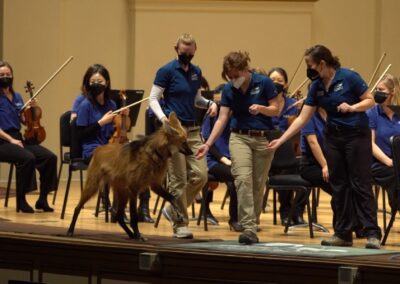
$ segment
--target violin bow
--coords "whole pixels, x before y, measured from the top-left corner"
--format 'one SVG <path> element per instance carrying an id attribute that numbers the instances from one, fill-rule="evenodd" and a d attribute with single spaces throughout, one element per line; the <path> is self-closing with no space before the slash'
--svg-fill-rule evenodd
<path id="1" fill-rule="evenodd" d="M 20 112 L 24 110 L 33 99 L 35 99 L 35 97 L 39 95 L 42 90 L 55 78 L 58 74 L 73 58 L 73 56 L 70 56 L 57 71 L 41 86 L 37 91 L 23 106 L 20 111 Z"/>
<path id="2" fill-rule="evenodd" d="M 374 78 L 375 77 L 378 70 L 382 63 L 384 58 L 385 58 L 386 54 L 386 52 L 384 52 L 381 57 L 371 77 L 368 83 L 368 86 L 370 86 Z"/>
<path id="3" fill-rule="evenodd" d="M 290 97 L 292 97 L 305 85 L 309 80 L 307 77 L 289 96 Z"/>
<path id="4" fill-rule="evenodd" d="M 373 91 L 377 86 L 382 79 L 388 71 L 390 68 L 392 64 L 389 64 L 385 70 L 383 72 L 374 85 L 370 90 Z"/>
<path id="5" fill-rule="evenodd" d="M 134 106 L 141 103 L 142 102 L 149 99 L 151 97 L 147 97 L 143 99 L 135 102 L 126 106 L 122 107 L 121 108 L 116 110 L 111 113 L 116 114 L 117 114 L 122 111 L 126 109 Z"/>
<path id="6" fill-rule="evenodd" d="M 290 86 L 293 81 L 293 79 L 294 79 L 296 75 L 299 70 L 299 69 L 302 64 L 304 56 L 302 56 L 293 75 L 288 84 L 287 90 L 288 89 L 289 89 Z"/>

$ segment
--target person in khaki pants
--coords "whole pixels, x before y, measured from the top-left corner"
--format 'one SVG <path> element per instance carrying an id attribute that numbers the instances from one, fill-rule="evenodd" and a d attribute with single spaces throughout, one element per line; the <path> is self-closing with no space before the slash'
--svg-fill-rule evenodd
<path id="1" fill-rule="evenodd" d="M 199 67 L 191 63 L 197 47 L 196 42 L 192 35 L 188 34 L 182 34 L 178 38 L 175 48 L 177 57 L 170 62 L 160 68 L 157 73 L 150 95 L 150 107 L 161 122 L 166 122 L 170 113 L 175 111 L 182 125 L 186 128 L 188 136 L 187 141 L 194 154 L 202 144 L 200 133 L 200 126 L 196 119 L 195 106 L 199 108 L 208 109 L 209 116 L 215 116 L 217 113 L 217 106 L 212 101 L 204 99 L 201 95 L 201 82 L 202 74 Z M 185 156 L 178 152 L 173 153 L 168 165 L 169 183 L 168 187 L 171 194 L 177 198 L 180 211 L 183 213 L 183 220 L 178 220 L 176 213 L 170 206 L 163 209 L 163 215 L 171 222 L 174 232 L 173 236 L 177 238 L 194 238 L 188 227 L 189 222 L 187 208 L 193 201 L 197 193 L 200 191 L 207 181 L 207 165 L 205 159 L 196 159 L 194 155 L 190 156 Z M 163 95 L 165 103 L 162 109 L 158 102 Z"/>
<path id="2" fill-rule="evenodd" d="M 232 162 L 232 173 L 237 191 L 239 223 L 244 227 L 244 232 L 239 235 L 239 243 L 250 244 L 258 242 L 257 231 L 257 225 L 259 224 L 262 206 L 263 192 L 274 153 L 265 151 L 266 136 L 273 128 L 271 117 L 278 115 L 277 93 L 272 80 L 263 75 L 251 73 L 249 65 L 250 60 L 248 52 L 231 52 L 223 58 L 223 78 L 231 80 L 225 86 L 222 92 L 222 96 L 220 114 L 208 139 L 198 150 L 196 157 L 200 159 L 207 153 L 210 147 L 221 134 L 231 114 L 231 123 L 230 150 Z"/>

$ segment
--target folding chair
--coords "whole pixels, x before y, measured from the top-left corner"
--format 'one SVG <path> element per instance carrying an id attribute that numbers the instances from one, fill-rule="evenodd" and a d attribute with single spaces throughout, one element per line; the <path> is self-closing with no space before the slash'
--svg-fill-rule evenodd
<path id="1" fill-rule="evenodd" d="M 399 207 L 400 197 L 399 199 L 400 181 L 400 135 L 396 135 L 391 137 L 390 141 L 391 141 L 393 164 L 395 172 L 396 180 L 395 178 L 396 184 L 396 189 L 393 195 L 395 195 L 393 197 L 395 201 L 395 206 L 393 206 L 391 213 L 391 217 L 388 225 L 385 231 L 385 233 L 381 243 L 383 245 L 385 245 L 386 241 L 394 222 Z"/>

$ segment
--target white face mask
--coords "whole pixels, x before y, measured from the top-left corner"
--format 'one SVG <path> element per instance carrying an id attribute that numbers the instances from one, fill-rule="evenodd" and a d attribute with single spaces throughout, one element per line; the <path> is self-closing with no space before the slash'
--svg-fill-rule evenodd
<path id="1" fill-rule="evenodd" d="M 234 88 L 238 89 L 242 86 L 245 81 L 245 77 L 243 76 L 241 76 L 235 79 L 232 79 L 231 81 Z"/>

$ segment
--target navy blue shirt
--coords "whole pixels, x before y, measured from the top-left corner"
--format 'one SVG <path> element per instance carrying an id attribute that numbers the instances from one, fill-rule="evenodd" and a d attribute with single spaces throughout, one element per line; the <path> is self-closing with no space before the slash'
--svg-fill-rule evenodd
<path id="1" fill-rule="evenodd" d="M 328 125 L 345 126 L 349 127 L 360 126 L 368 127 L 368 118 L 365 112 L 352 112 L 346 113 L 338 112 L 337 108 L 341 103 L 345 102 L 351 105 L 353 105 L 361 101 L 360 97 L 367 91 L 368 87 L 362 78 L 355 72 L 348 69 L 338 68 L 333 79 L 328 91 L 327 92 L 321 79 L 318 79 L 313 82 L 305 102 L 306 105 L 313 106 L 320 106 L 327 111 L 327 121 Z"/>
<path id="2" fill-rule="evenodd" d="M 214 146 L 216 147 L 220 154 L 228 158 L 230 158 L 229 146 L 230 131 L 229 124 L 228 122 L 224 130 L 218 139 L 215 141 Z M 214 124 L 217 119 L 216 117 L 212 118 L 211 118 L 207 115 L 203 122 L 202 127 L 202 135 L 205 141 L 208 139 L 211 133 L 214 126 Z M 207 157 L 207 161 L 208 169 L 210 169 L 214 166 L 220 162 L 215 159 L 215 157 L 209 152 L 208 151 Z"/>
<path id="3" fill-rule="evenodd" d="M 324 146 L 324 131 L 326 123 L 324 119 L 321 116 L 318 111 L 316 111 L 310 120 L 304 127 L 301 131 L 300 146 L 302 155 L 305 156 L 315 158 L 313 154 L 306 138 L 309 135 L 316 135 L 317 139 L 318 142 L 322 150 L 324 149 L 323 144 Z"/>
<path id="4" fill-rule="evenodd" d="M 283 132 L 287 130 L 289 126 L 288 123 L 288 117 L 291 116 L 297 115 L 298 109 L 295 107 L 290 108 L 292 109 L 287 110 L 289 106 L 290 106 L 296 102 L 295 98 L 290 98 L 285 96 L 284 99 L 284 106 L 279 116 L 276 116 L 272 117 L 272 122 L 275 129 L 283 131 Z"/>
<path id="5" fill-rule="evenodd" d="M 77 113 L 80 105 L 85 99 L 87 97 L 82 94 L 81 94 L 77 96 L 74 102 L 72 107 L 71 112 L 73 112 Z"/>
<path id="6" fill-rule="evenodd" d="M 178 60 L 176 58 L 159 69 L 153 84 L 165 89 L 163 94 L 164 96 L 165 104 L 163 110 L 167 117 L 173 110 L 177 115 L 177 116 L 181 121 L 190 122 L 195 122 L 196 119 L 195 114 L 195 98 L 198 91 L 201 87 L 201 80 L 202 74 L 200 68 L 192 64 L 189 64 L 189 68 L 187 72 L 183 70 Z"/>
<path id="7" fill-rule="evenodd" d="M 274 85 L 271 79 L 263 75 L 255 73 L 252 73 L 252 75 L 249 87 L 245 94 L 239 89 L 234 88 L 231 82 L 225 84 L 222 93 L 221 106 L 227 107 L 232 110 L 232 115 L 230 125 L 231 129 L 250 130 L 269 130 L 273 129 L 273 126 L 271 118 L 262 114 L 252 115 L 249 111 L 249 107 L 254 104 L 257 104 L 265 106 L 269 105 L 268 101 L 276 97 L 277 93 Z"/>
<path id="8" fill-rule="evenodd" d="M 367 111 L 367 114 L 369 118 L 369 124 L 370 128 L 375 130 L 375 142 L 380 149 L 389 157 L 392 158 L 392 154 L 390 140 L 391 136 L 400 134 L 400 117 L 394 114 L 392 120 L 387 116 L 380 105 L 377 105 Z M 376 158 L 373 163 L 380 162 Z"/>
<path id="9" fill-rule="evenodd" d="M 82 126 L 86 127 L 96 123 L 102 118 L 104 114 L 111 110 L 112 111 L 116 110 L 116 106 L 115 102 L 111 100 L 107 100 L 104 105 L 92 104 L 86 97 L 79 107 L 77 115 L 77 120 L 76 122 L 77 126 Z M 91 157 L 96 147 L 107 144 L 112 135 L 114 131 L 113 123 L 110 123 L 103 126 L 97 131 L 95 136 L 89 137 L 82 141 L 82 154 L 84 159 Z"/>
<path id="10" fill-rule="evenodd" d="M 19 113 L 24 104 L 22 97 L 19 93 L 14 93 L 12 100 L 13 101 L 9 101 L 6 95 L 0 94 L 0 129 L 6 132 L 13 131 L 18 131 L 21 129 L 20 118 Z"/>

